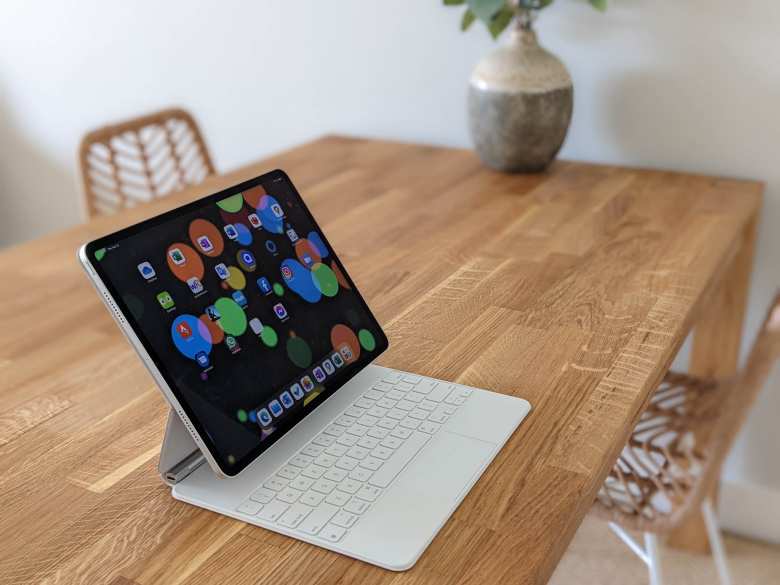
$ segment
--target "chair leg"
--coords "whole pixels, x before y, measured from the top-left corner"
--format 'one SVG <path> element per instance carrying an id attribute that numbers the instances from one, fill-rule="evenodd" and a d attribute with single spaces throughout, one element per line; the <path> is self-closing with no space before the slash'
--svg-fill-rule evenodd
<path id="1" fill-rule="evenodd" d="M 727 564 L 725 551 L 717 518 L 713 508 L 710 498 L 704 500 L 701 507 L 704 520 L 713 557 L 719 577 L 721 585 L 731 585 L 731 579 Z"/>
<path id="2" fill-rule="evenodd" d="M 660 552 L 660 548 L 657 535 L 650 533 L 644 533 L 645 547 L 647 557 L 647 562 L 649 573 L 650 585 L 663 585 L 663 580 L 662 576 Z"/>

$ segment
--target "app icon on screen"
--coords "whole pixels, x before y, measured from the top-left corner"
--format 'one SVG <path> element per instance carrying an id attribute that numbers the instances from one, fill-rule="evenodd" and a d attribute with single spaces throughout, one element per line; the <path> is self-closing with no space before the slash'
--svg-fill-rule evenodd
<path id="1" fill-rule="evenodd" d="M 247 305 L 247 300 L 243 292 L 239 291 L 234 291 L 231 295 L 233 299 L 239 306 L 244 307 Z"/>
<path id="2" fill-rule="evenodd" d="M 279 204 L 277 203 L 273 203 L 270 208 L 273 214 L 278 218 L 280 218 L 284 216 L 284 214 L 283 210 Z"/>
<path id="3" fill-rule="evenodd" d="M 196 353 L 195 358 L 198 364 L 203 368 L 207 368 L 210 363 L 209 357 L 207 353 L 203 351 Z"/>
<path id="4" fill-rule="evenodd" d="M 197 294 L 204 290 L 203 284 L 201 282 L 197 277 L 192 277 L 186 280 L 188 286 L 193 294 Z"/>
<path id="5" fill-rule="evenodd" d="M 262 293 L 267 295 L 272 293 L 272 287 L 269 280 L 265 277 L 259 277 L 256 282 L 259 289 Z"/>
<path id="6" fill-rule="evenodd" d="M 146 261 L 139 263 L 137 267 L 141 275 L 147 280 L 153 279 L 156 275 L 156 273 L 150 262 Z"/>
<path id="7" fill-rule="evenodd" d="M 179 248 L 174 248 L 169 251 L 169 256 L 173 263 L 177 265 L 182 265 L 186 263 L 186 259 L 185 257 Z"/>
<path id="8" fill-rule="evenodd" d="M 286 229 L 286 233 L 289 239 L 292 243 L 296 242 L 299 238 L 296 231 L 292 228 Z"/>
<path id="9" fill-rule="evenodd" d="M 291 395 L 288 391 L 281 392 L 280 398 L 281 402 L 286 409 L 290 409 L 294 405 L 294 401 Z"/>
<path id="10" fill-rule="evenodd" d="M 197 243 L 203 252 L 211 252 L 214 248 L 213 244 L 206 234 L 197 238 Z"/>
<path id="11" fill-rule="evenodd" d="M 304 394 L 303 390 L 300 384 L 299 383 L 295 383 L 290 387 L 290 391 L 293 396 L 296 400 L 300 400 L 303 398 Z"/>
<path id="12" fill-rule="evenodd" d="M 226 235 L 230 240 L 234 240 L 238 238 L 238 232 L 233 224 L 226 224 L 223 229 Z"/>
<path id="13" fill-rule="evenodd" d="M 192 335 L 192 331 L 190 327 L 186 322 L 182 321 L 176 326 L 176 330 L 178 334 L 181 338 L 185 340 L 189 339 Z"/>
<path id="14" fill-rule="evenodd" d="M 331 359 L 333 364 L 338 368 L 342 367 L 344 364 L 344 362 L 342 358 L 340 353 L 336 352 L 332 354 Z"/>
<path id="15" fill-rule="evenodd" d="M 174 302 L 172 297 L 168 291 L 163 291 L 155 295 L 161 307 L 166 310 L 174 307 Z"/>
<path id="16" fill-rule="evenodd" d="M 250 223 L 254 228 L 258 229 L 262 226 L 261 221 L 258 216 L 257 214 L 253 213 L 247 216 Z"/>
<path id="17" fill-rule="evenodd" d="M 303 253 L 302 256 L 303 263 L 308 267 L 312 266 L 314 262 L 313 259 L 310 254 L 306 253 Z"/>
<path id="18" fill-rule="evenodd" d="M 292 280 L 293 276 L 292 270 L 287 266 L 285 265 L 281 267 L 281 274 L 285 281 L 289 281 Z"/>
<path id="19" fill-rule="evenodd" d="M 271 415 L 265 407 L 257 411 L 257 419 L 259 423 L 263 426 L 269 426 L 272 421 Z"/>
<path id="20" fill-rule="evenodd" d="M 225 343 L 230 352 L 236 354 L 239 350 L 240 352 L 240 347 L 235 337 L 229 335 L 225 337 Z"/>
<path id="21" fill-rule="evenodd" d="M 263 325 L 259 318 L 254 318 L 250 319 L 249 324 L 250 328 L 255 335 L 260 335 L 263 329 Z"/>
<path id="22" fill-rule="evenodd" d="M 216 273 L 220 279 L 224 280 L 228 279 L 230 275 L 229 270 L 224 263 L 219 263 L 214 267 Z"/>
<path id="23" fill-rule="evenodd" d="M 256 265 L 256 261 L 252 253 L 246 250 L 241 250 L 239 253 L 239 259 L 242 267 L 246 270 L 252 271 Z"/>
<path id="24" fill-rule="evenodd" d="M 275 243 L 271 240 L 267 240 L 265 243 L 265 246 L 268 252 L 275 255 L 277 251 L 277 247 Z"/>
<path id="25" fill-rule="evenodd" d="M 206 307 L 205 312 L 208 317 L 211 321 L 216 321 L 220 319 L 221 315 L 214 305 L 210 305 Z"/>
<path id="26" fill-rule="evenodd" d="M 312 391 L 314 387 L 314 384 L 311 378 L 308 375 L 301 378 L 301 384 L 306 393 L 308 393 Z"/>
<path id="27" fill-rule="evenodd" d="M 288 315 L 286 309 L 282 303 L 278 303 L 272 307 L 277 317 L 281 320 L 285 319 Z"/>
<path id="28" fill-rule="evenodd" d="M 330 359 L 325 359 L 323 362 L 322 366 L 325 371 L 328 375 L 332 375 L 335 371 L 335 368 L 333 364 Z"/>
<path id="29" fill-rule="evenodd" d="M 313 369 L 313 374 L 315 378 L 318 382 L 320 382 L 324 381 L 326 377 L 325 373 L 321 367 L 318 366 Z"/>
<path id="30" fill-rule="evenodd" d="M 341 355 L 343 356 L 344 360 L 348 362 L 353 359 L 353 353 L 351 349 L 348 345 L 343 345 L 340 349 Z"/>
<path id="31" fill-rule="evenodd" d="M 283 409 L 281 405 L 278 400 L 274 399 L 269 403 L 268 407 L 270 411 L 274 417 L 278 417 L 282 415 Z"/>

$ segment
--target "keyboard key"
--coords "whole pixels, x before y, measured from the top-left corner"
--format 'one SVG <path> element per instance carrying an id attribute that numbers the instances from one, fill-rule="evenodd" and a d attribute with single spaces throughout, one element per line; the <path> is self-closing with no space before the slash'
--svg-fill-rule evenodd
<path id="1" fill-rule="evenodd" d="M 337 513 L 331 520 L 332 523 L 345 528 L 349 528 L 354 524 L 358 517 L 357 515 L 342 510 Z"/>
<path id="2" fill-rule="evenodd" d="M 399 423 L 401 427 L 406 428 L 412 430 L 416 429 L 419 425 L 421 421 L 406 417 L 408 418 L 403 420 Z"/>
<path id="3" fill-rule="evenodd" d="M 294 503 L 302 494 L 302 492 L 296 489 L 292 488 L 288 486 L 288 487 L 282 490 L 277 494 L 277 498 L 282 501 L 289 504 Z"/>
<path id="4" fill-rule="evenodd" d="M 296 528 L 306 516 L 312 512 L 312 508 L 297 502 L 296 504 L 290 507 L 279 519 L 279 524 L 291 528 Z"/>
<path id="5" fill-rule="evenodd" d="M 335 436 L 329 435 L 323 433 L 314 439 L 313 439 L 312 443 L 322 446 L 327 448 L 335 442 Z"/>
<path id="6" fill-rule="evenodd" d="M 381 493 L 381 489 L 377 487 L 369 485 L 365 485 L 357 492 L 356 497 L 365 500 L 369 502 L 373 502 L 378 498 Z"/>
<path id="7" fill-rule="evenodd" d="M 457 410 L 457 406 L 453 405 L 445 404 L 441 406 L 441 411 L 445 414 L 450 415 L 454 414 Z"/>
<path id="8" fill-rule="evenodd" d="M 358 407 L 358 408 L 369 409 L 374 406 L 375 402 L 364 397 L 360 397 L 355 401 L 354 405 Z"/>
<path id="9" fill-rule="evenodd" d="M 385 447 L 380 446 L 376 448 L 371 452 L 372 456 L 382 460 L 388 460 L 393 453 L 393 450 L 389 449 Z"/>
<path id="10" fill-rule="evenodd" d="M 322 477 L 331 481 L 340 482 L 346 478 L 348 473 L 347 471 L 343 470 L 333 467 L 328 470 Z"/>
<path id="11" fill-rule="evenodd" d="M 237 507 L 237 511 L 249 515 L 256 515 L 260 510 L 263 506 L 263 504 L 256 501 L 249 500 L 242 503 L 242 504 Z"/>
<path id="12" fill-rule="evenodd" d="M 409 417 L 419 420 L 425 420 L 430 414 L 426 411 L 418 408 L 416 408 L 409 413 Z"/>
<path id="13" fill-rule="evenodd" d="M 438 384 L 437 380 L 427 379 L 423 379 L 415 386 L 415 391 L 423 394 L 427 394 L 431 392 Z"/>
<path id="14" fill-rule="evenodd" d="M 401 381 L 394 386 L 394 388 L 399 390 L 403 392 L 407 392 L 412 390 L 413 389 L 413 385 L 409 383 Z"/>
<path id="15" fill-rule="evenodd" d="M 373 427 L 378 422 L 379 418 L 368 414 L 367 414 L 358 419 L 359 424 L 368 427 Z M 384 416 L 384 413 L 381 414 Z"/>
<path id="16" fill-rule="evenodd" d="M 344 412 L 344 414 L 353 417 L 357 419 L 365 413 L 365 409 L 358 408 L 353 405 L 347 408 Z"/>
<path id="17" fill-rule="evenodd" d="M 409 392 L 406 396 L 406 400 L 408 400 L 415 403 L 419 403 L 424 399 L 424 395 L 416 392 Z"/>
<path id="18" fill-rule="evenodd" d="M 301 491 L 305 491 L 309 489 L 314 482 L 314 480 L 310 478 L 300 476 L 290 482 L 289 486 L 293 488 Z"/>
<path id="19" fill-rule="evenodd" d="M 379 419 L 383 418 L 388 413 L 388 408 L 377 406 L 375 406 L 367 411 L 367 415 Z"/>
<path id="20" fill-rule="evenodd" d="M 314 458 L 303 455 L 298 454 L 290 459 L 288 463 L 297 467 L 304 468 L 308 467 L 312 462 Z"/>
<path id="21" fill-rule="evenodd" d="M 378 427 L 390 430 L 394 429 L 398 422 L 390 418 L 384 418 L 377 423 L 377 427 Z"/>
<path id="22" fill-rule="evenodd" d="M 440 402 L 449 394 L 450 390 L 448 385 L 441 383 L 437 383 L 435 387 L 427 394 L 427 399 L 436 402 Z M 418 385 L 417 391 L 421 391 L 420 390 Z"/>
<path id="23" fill-rule="evenodd" d="M 348 447 L 342 444 L 334 444 L 326 449 L 326 454 L 335 457 L 340 457 L 344 455 L 348 451 Z"/>
<path id="24" fill-rule="evenodd" d="M 345 432 L 346 428 L 340 425 L 332 424 L 324 429 L 323 433 L 329 435 L 333 437 L 338 437 Z"/>
<path id="25" fill-rule="evenodd" d="M 344 427 L 349 427 L 356 422 L 357 419 L 353 417 L 345 415 L 341 415 L 335 420 L 335 424 L 340 425 Z"/>
<path id="26" fill-rule="evenodd" d="M 401 446 L 403 442 L 402 440 L 392 436 L 390 437 L 386 437 L 381 443 L 381 445 L 390 449 L 396 449 Z"/>
<path id="27" fill-rule="evenodd" d="M 324 503 L 306 517 L 304 521 L 299 525 L 298 529 L 303 532 L 313 535 L 318 533 L 330 520 L 339 510 L 337 507 L 326 503 Z"/>
<path id="28" fill-rule="evenodd" d="M 392 400 L 400 400 L 404 398 L 405 394 L 397 389 L 394 389 L 387 393 L 386 392 L 386 397 Z"/>
<path id="29" fill-rule="evenodd" d="M 279 500 L 275 500 L 265 505 L 258 515 L 259 518 L 272 522 L 275 522 L 289 507 L 289 505 Z"/>
<path id="30" fill-rule="evenodd" d="M 390 434 L 391 436 L 402 439 L 406 439 L 410 437 L 412 433 L 412 431 L 406 428 L 400 427 L 396 427 Z"/>
<path id="31" fill-rule="evenodd" d="M 298 476 L 301 470 L 302 469 L 289 465 L 285 465 L 277 471 L 277 475 L 285 479 L 291 480 Z"/>
<path id="32" fill-rule="evenodd" d="M 357 436 L 363 436 L 369 429 L 369 427 L 357 423 L 352 426 L 346 430 L 346 433 Z"/>
<path id="33" fill-rule="evenodd" d="M 374 457 L 368 457 L 362 461 L 359 466 L 367 469 L 372 471 L 376 471 L 382 465 L 383 461 Z"/>
<path id="34" fill-rule="evenodd" d="M 323 453 L 314 460 L 314 463 L 323 467 L 328 468 L 334 465 L 337 460 L 337 458 L 327 453 Z"/>
<path id="35" fill-rule="evenodd" d="M 356 493 L 362 486 L 362 483 L 356 481 L 351 479 L 346 479 L 339 484 L 338 489 L 347 493 L 352 494 Z"/>
<path id="36" fill-rule="evenodd" d="M 348 451 L 347 456 L 360 460 L 365 458 L 369 453 L 367 449 L 358 446 L 354 446 Z"/>
<path id="37" fill-rule="evenodd" d="M 368 480 L 373 473 L 371 470 L 364 468 L 361 463 L 361 466 L 357 467 L 350 473 L 349 477 L 357 481 L 364 482 Z"/>
<path id="38" fill-rule="evenodd" d="M 466 398 L 464 397 L 468 397 L 473 393 L 473 389 L 466 387 L 461 387 L 459 390 L 460 396 Z"/>
<path id="39" fill-rule="evenodd" d="M 314 507 L 319 506 L 322 502 L 325 496 L 320 493 L 312 491 L 308 491 L 300 498 L 300 502 L 307 505 Z"/>
<path id="40" fill-rule="evenodd" d="M 414 384 L 415 384 L 419 383 L 422 379 L 422 377 L 418 375 L 412 374 L 407 374 L 409 373 L 402 375 L 402 380 L 409 383 Z"/>
<path id="41" fill-rule="evenodd" d="M 283 489 L 287 485 L 288 481 L 278 477 L 279 476 L 273 476 L 267 480 L 263 485 L 267 488 L 276 491 Z"/>
<path id="42" fill-rule="evenodd" d="M 350 447 L 354 445 L 358 442 L 360 437 L 356 435 L 345 434 L 337 440 L 338 444 Z"/>
<path id="43" fill-rule="evenodd" d="M 420 408 L 427 411 L 432 411 L 436 408 L 437 404 L 437 403 L 434 402 L 427 399 L 424 399 L 419 405 L 418 403 L 418 408 Z"/>
<path id="44" fill-rule="evenodd" d="M 438 412 L 434 412 L 430 414 L 429 419 L 431 422 L 438 423 L 442 423 L 442 424 L 447 421 L 449 417 L 445 414 Z"/>
<path id="45" fill-rule="evenodd" d="M 364 500 L 358 499 L 353 497 L 344 507 L 344 511 L 350 512 L 354 514 L 361 514 L 366 511 L 369 507 L 369 503 Z"/>
<path id="46" fill-rule="evenodd" d="M 397 403 L 396 408 L 405 411 L 411 411 L 414 407 L 415 409 L 415 405 L 414 403 L 404 399 L 405 400 L 401 400 Z"/>
<path id="47" fill-rule="evenodd" d="M 393 408 L 397 402 L 396 400 L 392 400 L 385 397 L 377 401 L 375 408 L 379 407 L 387 409 Z"/>
<path id="48" fill-rule="evenodd" d="M 317 465 L 313 464 L 308 467 L 302 471 L 302 475 L 309 478 L 314 479 L 319 479 L 324 473 L 328 469 Z"/>
<path id="49" fill-rule="evenodd" d="M 453 390 L 450 394 L 445 400 L 445 403 L 455 405 L 457 406 L 465 403 L 466 398 L 459 395 L 459 393 L 457 390 Z"/>
<path id="50" fill-rule="evenodd" d="M 398 372 L 389 372 L 384 376 L 383 380 L 392 384 L 398 383 L 402 378 L 402 373 Z"/>
<path id="51" fill-rule="evenodd" d="M 426 433 L 430 434 L 434 434 L 442 426 L 439 424 L 427 421 L 423 421 L 419 426 L 417 430 Z"/>
<path id="52" fill-rule="evenodd" d="M 250 499 L 263 504 L 270 502 L 275 496 L 275 492 L 269 489 L 265 488 L 259 488 L 250 495 Z"/>
<path id="53" fill-rule="evenodd" d="M 389 433 L 388 429 L 378 427 L 374 427 L 367 432 L 366 436 L 381 439 L 385 438 Z"/>
<path id="54" fill-rule="evenodd" d="M 336 467 L 347 471 L 351 471 L 353 469 L 359 464 L 359 460 L 346 456 L 344 456 L 336 462 Z"/>
<path id="55" fill-rule="evenodd" d="M 414 432 L 409 438 L 392 456 L 372 477 L 369 481 L 370 484 L 382 488 L 387 487 L 391 482 L 403 469 L 426 443 L 430 439 L 430 435 L 418 432 Z"/>
<path id="56" fill-rule="evenodd" d="M 341 507 L 345 505 L 349 501 L 351 496 L 348 494 L 338 490 L 334 490 L 325 500 L 326 502 L 333 505 Z"/>
<path id="57" fill-rule="evenodd" d="M 377 400 L 381 399 L 383 397 L 383 393 L 375 389 L 370 389 L 364 393 L 363 396 L 367 399 L 376 401 Z"/>
<path id="58" fill-rule="evenodd" d="M 382 392 L 386 392 L 392 390 L 392 383 L 395 383 L 393 382 L 390 383 L 386 382 L 379 382 L 375 384 L 374 384 L 373 388 L 377 390 Z"/>
<path id="59" fill-rule="evenodd" d="M 320 493 L 324 494 L 328 494 L 333 491 L 336 486 L 336 482 L 328 480 L 322 478 L 315 482 L 311 489 Z"/>
<path id="60" fill-rule="evenodd" d="M 324 451 L 324 447 L 317 445 L 309 444 L 301 450 L 301 454 L 311 457 L 316 457 L 320 455 Z M 327 429 L 324 431 L 327 432 Z"/>
<path id="61" fill-rule="evenodd" d="M 337 542 L 343 537 L 346 532 L 346 529 L 340 526 L 338 526 L 332 523 L 328 523 L 324 528 L 319 534 L 319 538 L 320 537 L 330 542 Z"/>
<path id="62" fill-rule="evenodd" d="M 376 447 L 379 443 L 379 439 L 368 436 L 364 436 L 358 441 L 357 446 L 370 450 Z"/>
<path id="63" fill-rule="evenodd" d="M 390 409 L 387 414 L 387 417 L 396 421 L 401 420 L 406 417 L 406 412 L 397 408 Z"/>

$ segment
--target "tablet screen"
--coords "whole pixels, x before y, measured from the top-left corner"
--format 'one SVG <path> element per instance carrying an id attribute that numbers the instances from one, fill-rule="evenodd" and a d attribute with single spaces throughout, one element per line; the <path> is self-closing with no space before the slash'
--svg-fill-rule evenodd
<path id="1" fill-rule="evenodd" d="M 87 256 L 224 472 L 234 476 L 387 347 L 387 339 L 328 242 L 285 173 L 276 171 L 88 244 Z"/>

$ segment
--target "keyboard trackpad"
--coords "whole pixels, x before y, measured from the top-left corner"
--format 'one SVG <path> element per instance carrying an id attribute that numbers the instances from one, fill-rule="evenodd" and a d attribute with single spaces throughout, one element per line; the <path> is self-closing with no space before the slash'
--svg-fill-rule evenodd
<path id="1" fill-rule="evenodd" d="M 427 545 L 431 536 L 442 526 L 454 507 L 464 497 L 475 478 L 479 476 L 498 448 L 495 444 L 457 434 L 442 431 L 436 435 L 417 457 L 401 474 L 395 482 L 351 532 L 347 538 L 349 546 L 358 554 L 363 553 L 370 558 L 393 558 L 394 562 L 386 568 L 402 570 L 412 565 Z M 382 554 L 376 553 L 377 547 L 382 550 Z"/>

